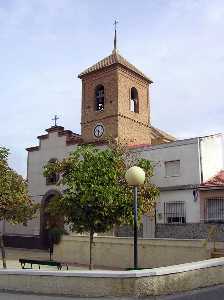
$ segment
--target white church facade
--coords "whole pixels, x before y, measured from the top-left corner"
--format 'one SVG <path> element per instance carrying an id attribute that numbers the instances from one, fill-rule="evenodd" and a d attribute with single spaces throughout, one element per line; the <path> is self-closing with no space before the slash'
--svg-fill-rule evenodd
<path id="1" fill-rule="evenodd" d="M 61 160 L 79 145 L 91 143 L 98 145 L 105 145 L 108 136 L 124 142 L 129 145 L 130 151 L 137 152 L 140 156 L 152 161 L 155 169 L 155 174 L 152 179 L 154 184 L 160 188 L 160 196 L 157 203 L 155 218 L 151 219 L 147 216 L 143 217 L 142 238 L 161 237 L 196 238 L 207 235 L 207 226 L 205 222 L 205 205 L 202 205 L 200 198 L 200 187 L 208 180 L 224 168 L 224 136 L 220 134 L 183 140 L 178 140 L 166 133 L 152 126 L 150 116 L 150 86 L 153 82 L 134 66 L 121 56 L 115 46 L 112 54 L 79 74 L 82 85 L 81 135 L 75 133 L 60 126 L 56 125 L 46 129 L 46 134 L 38 136 L 39 145 L 27 148 L 28 153 L 27 168 L 27 177 L 29 192 L 33 200 L 41 205 L 40 214 L 25 227 L 21 225 L 12 226 L 6 223 L 2 224 L 9 245 L 39 247 L 43 246 L 46 233 L 45 214 L 44 210 L 52 197 L 63 192 L 61 187 L 56 185 L 57 178 L 44 178 L 43 173 L 43 167 L 50 161 Z M 220 186 L 221 195 L 217 197 L 224 201 L 223 190 Z M 120 236 L 128 235 L 128 231 L 121 230 Z"/>

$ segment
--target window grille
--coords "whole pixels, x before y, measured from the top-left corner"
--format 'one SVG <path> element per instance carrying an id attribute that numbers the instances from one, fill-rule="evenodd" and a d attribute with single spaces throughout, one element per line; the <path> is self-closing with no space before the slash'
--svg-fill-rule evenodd
<path id="1" fill-rule="evenodd" d="M 173 202 L 165 202 L 164 205 L 164 222 L 168 224 L 182 224 L 186 223 L 186 216 L 185 203 L 182 201 L 177 201 Z"/>
<path id="2" fill-rule="evenodd" d="M 206 207 L 207 209 L 205 211 L 205 220 L 209 222 L 224 222 L 224 197 L 217 197 L 213 198 L 208 198 L 206 201 Z"/>

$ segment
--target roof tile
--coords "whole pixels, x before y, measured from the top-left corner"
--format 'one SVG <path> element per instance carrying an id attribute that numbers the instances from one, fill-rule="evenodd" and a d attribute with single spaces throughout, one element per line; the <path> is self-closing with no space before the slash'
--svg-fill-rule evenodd
<path id="1" fill-rule="evenodd" d="M 129 69 L 135 73 L 139 75 L 144 78 L 151 83 L 154 82 L 144 74 L 133 65 L 126 60 L 125 58 L 120 55 L 117 51 L 113 50 L 112 54 L 108 56 L 103 59 L 85 70 L 78 75 L 79 78 L 82 78 L 83 76 L 93 72 L 96 71 L 100 70 L 106 67 L 108 67 L 114 64 L 119 64 Z"/>
<path id="2" fill-rule="evenodd" d="M 220 186 L 224 186 L 224 170 L 221 170 L 220 172 L 213 177 L 207 181 L 201 184 L 201 187 L 205 187 Z"/>

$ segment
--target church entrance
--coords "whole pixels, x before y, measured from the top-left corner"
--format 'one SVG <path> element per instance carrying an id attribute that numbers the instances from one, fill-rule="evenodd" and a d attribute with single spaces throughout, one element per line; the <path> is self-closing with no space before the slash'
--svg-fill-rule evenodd
<path id="1" fill-rule="evenodd" d="M 53 216 L 49 213 L 48 208 L 49 205 L 51 201 L 53 201 L 56 197 L 60 197 L 60 193 L 56 190 L 52 190 L 52 191 L 47 192 L 43 198 L 42 202 L 41 223 L 41 241 L 43 248 L 48 249 L 51 247 L 51 231 L 57 229 L 63 229 L 64 227 L 64 218 L 61 216 Z"/>

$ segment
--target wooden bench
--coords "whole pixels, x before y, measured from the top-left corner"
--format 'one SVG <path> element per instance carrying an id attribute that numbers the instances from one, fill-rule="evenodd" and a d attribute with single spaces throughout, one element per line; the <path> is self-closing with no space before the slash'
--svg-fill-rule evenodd
<path id="1" fill-rule="evenodd" d="M 38 265 L 40 270 L 40 265 L 55 266 L 56 266 L 58 270 L 61 270 L 63 265 L 65 265 L 68 271 L 68 265 L 57 261 L 49 260 L 44 260 L 30 259 L 26 259 L 20 258 L 19 261 L 21 265 L 22 269 L 32 269 L 33 267 L 33 265 Z M 30 267 L 26 267 L 26 264 L 30 264 Z"/>

